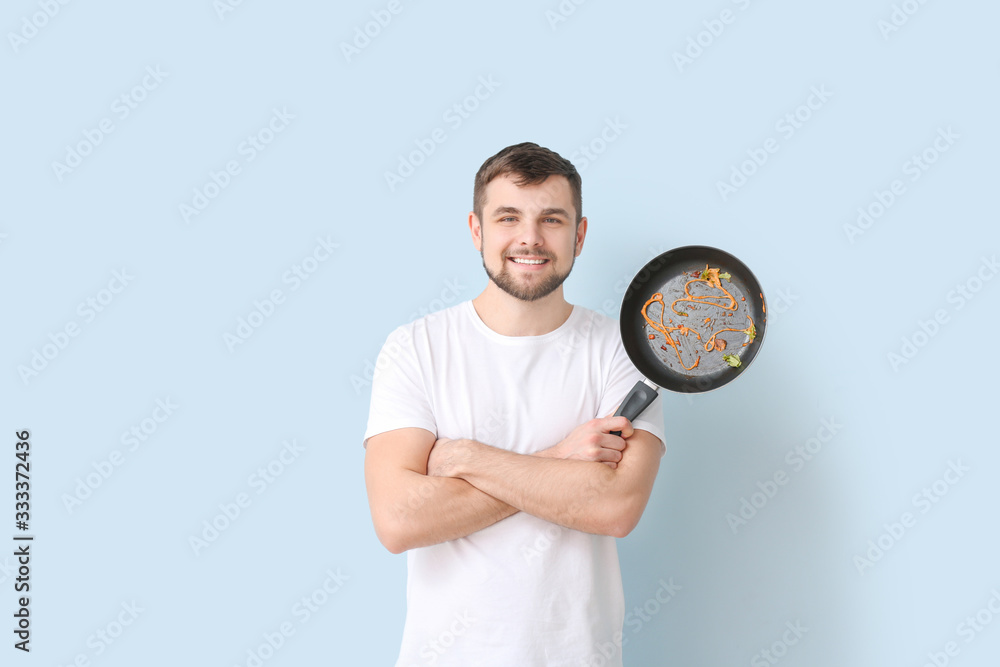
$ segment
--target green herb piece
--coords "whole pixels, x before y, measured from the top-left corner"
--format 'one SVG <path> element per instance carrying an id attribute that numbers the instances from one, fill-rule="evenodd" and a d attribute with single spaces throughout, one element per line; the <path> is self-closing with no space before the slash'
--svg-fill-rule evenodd
<path id="1" fill-rule="evenodd" d="M 679 311 L 676 313 L 678 316 L 682 316 L 687 317 L 688 315 L 688 313 L 683 311 Z"/>
<path id="2" fill-rule="evenodd" d="M 720 278 L 723 278 L 727 280 L 727 281 L 731 281 L 731 276 L 732 275 L 727 272 L 725 273 L 720 273 Z"/>
<path id="3" fill-rule="evenodd" d="M 735 368 L 741 366 L 741 360 L 736 355 L 728 354 L 723 356 L 724 361 L 726 361 L 730 366 Z"/>

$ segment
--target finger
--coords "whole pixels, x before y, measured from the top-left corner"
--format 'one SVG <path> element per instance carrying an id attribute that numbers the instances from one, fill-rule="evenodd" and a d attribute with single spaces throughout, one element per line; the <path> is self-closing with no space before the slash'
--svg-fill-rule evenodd
<path id="1" fill-rule="evenodd" d="M 615 432 L 619 432 L 622 434 L 618 437 L 625 438 L 631 437 L 634 431 L 630 420 L 623 416 L 616 416 L 602 420 L 603 424 L 609 427 L 601 429 L 608 433 Z"/>
<path id="2" fill-rule="evenodd" d="M 616 469 L 618 464 L 616 463 L 618 462 L 610 461 L 604 461 L 602 463 L 613 469 Z"/>
<path id="3" fill-rule="evenodd" d="M 627 445 L 627 442 L 623 439 L 627 435 L 623 432 L 621 437 L 608 434 L 600 438 L 599 443 L 601 449 L 623 451 Z"/>
<path id="4" fill-rule="evenodd" d="M 619 462 L 623 457 L 622 451 L 616 449 L 604 448 L 599 451 L 598 460 L 605 462 Z"/>
<path id="5" fill-rule="evenodd" d="M 621 431 L 624 437 L 626 429 L 629 431 L 629 435 L 631 435 L 632 426 L 630 421 L 625 416 L 612 416 L 600 420 L 599 428 L 604 432 L 609 433 L 613 431 Z"/>

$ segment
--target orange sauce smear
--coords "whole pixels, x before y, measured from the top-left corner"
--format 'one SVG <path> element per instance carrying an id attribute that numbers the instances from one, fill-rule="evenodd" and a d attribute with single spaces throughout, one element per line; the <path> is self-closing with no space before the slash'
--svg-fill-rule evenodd
<path id="1" fill-rule="evenodd" d="M 710 269 L 706 264 L 706 270 L 709 276 L 705 279 L 699 278 L 694 278 L 686 282 L 684 288 L 686 297 L 676 299 L 671 305 L 671 310 L 677 315 L 676 304 L 685 302 L 694 303 L 702 303 L 722 308 L 725 310 L 734 311 L 738 308 L 735 298 L 721 285 L 719 274 L 719 269 Z M 690 291 L 690 284 L 700 282 L 720 290 L 726 295 L 707 295 L 695 296 Z M 715 303 L 708 299 L 717 300 L 723 300 L 728 299 L 728 306 L 721 303 Z"/>
<path id="2" fill-rule="evenodd" d="M 663 334 L 668 344 L 673 347 L 678 357 L 679 362 L 685 370 L 691 370 L 697 367 L 700 362 L 700 355 L 690 367 L 685 365 L 681 356 L 677 343 L 672 337 L 670 332 L 679 330 L 681 335 L 687 335 L 694 330 L 682 325 L 681 326 L 667 327 L 663 322 L 663 316 L 666 310 L 662 294 L 656 292 L 644 305 L 641 312 L 647 323 L 653 328 Z M 653 303 L 659 303 L 661 307 L 661 312 L 658 323 L 648 316 L 647 309 Z M 697 337 L 701 339 L 700 333 L 694 332 Z"/>
<path id="3" fill-rule="evenodd" d="M 670 308 L 675 314 L 679 314 L 675 307 L 678 302 L 700 303 L 732 311 L 737 310 L 737 301 L 721 284 L 718 268 L 712 270 L 706 264 L 707 278 L 695 278 L 686 282 L 684 287 L 685 297 L 678 298 L 671 303 Z M 674 348 L 681 366 L 686 370 L 692 370 L 700 364 L 700 354 L 691 366 L 685 366 L 677 342 L 670 333 L 676 331 L 686 336 L 692 333 L 701 341 L 703 337 L 695 330 L 683 325 L 669 327 L 662 322 L 666 309 L 662 293 L 655 293 L 644 304 L 641 312 L 648 325 L 663 334 L 667 344 Z M 749 324 L 745 329 L 725 328 L 715 331 L 704 345 L 705 351 L 713 351 L 716 336 L 725 331 L 735 331 L 748 334 L 754 325 L 752 318 L 747 314 Z M 690 291 L 690 284 L 700 282 L 721 290 L 726 295 L 693 295 Z M 647 313 L 648 307 L 654 303 L 659 303 L 661 307 L 659 321 L 654 321 Z M 728 299 L 728 305 L 712 301 Z M 712 317 L 705 317 L 703 324 L 711 323 Z M 744 348 L 752 341 L 748 341 L 743 344 Z M 731 317 L 733 313 L 726 313 Z M 651 340 L 655 337 L 650 335 Z M 672 324 L 672 319 L 668 320 Z"/>
<path id="4" fill-rule="evenodd" d="M 715 339 L 718 334 L 727 331 L 743 332 L 749 337 L 749 333 L 754 324 L 752 319 L 747 312 L 746 316 L 749 321 L 749 325 L 745 329 L 725 328 L 713 333 L 704 346 L 705 351 L 711 351 L 714 347 Z M 749 340 L 741 346 L 745 347 L 753 341 Z"/>

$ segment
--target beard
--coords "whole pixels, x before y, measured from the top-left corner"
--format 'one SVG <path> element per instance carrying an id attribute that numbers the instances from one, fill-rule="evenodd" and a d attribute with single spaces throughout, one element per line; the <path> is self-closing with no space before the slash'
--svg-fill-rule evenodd
<path id="1" fill-rule="evenodd" d="M 519 300 L 530 302 L 543 298 L 551 293 L 561 286 L 570 273 L 575 262 L 575 256 L 571 261 L 570 267 L 564 274 L 554 273 L 538 281 L 531 280 L 527 281 L 516 279 L 506 262 L 508 257 L 517 257 L 517 254 L 506 254 L 502 255 L 503 268 L 498 272 L 494 272 L 487 266 L 483 251 L 481 251 L 484 269 L 489 277 L 501 290 Z M 535 252 L 531 254 L 536 257 L 543 257 L 554 263 L 555 258 L 551 254 L 544 252 Z"/>

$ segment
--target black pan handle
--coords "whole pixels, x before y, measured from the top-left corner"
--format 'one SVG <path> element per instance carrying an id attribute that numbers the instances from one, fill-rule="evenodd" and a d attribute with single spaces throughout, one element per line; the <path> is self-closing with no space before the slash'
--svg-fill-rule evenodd
<path id="1" fill-rule="evenodd" d="M 654 401 L 657 396 L 657 387 L 647 380 L 640 380 L 631 390 L 621 404 L 618 410 L 614 416 L 624 416 L 631 421 L 637 417 Z M 610 433 L 617 436 L 621 435 L 620 431 L 614 431 Z"/>

